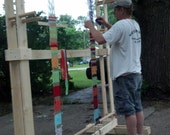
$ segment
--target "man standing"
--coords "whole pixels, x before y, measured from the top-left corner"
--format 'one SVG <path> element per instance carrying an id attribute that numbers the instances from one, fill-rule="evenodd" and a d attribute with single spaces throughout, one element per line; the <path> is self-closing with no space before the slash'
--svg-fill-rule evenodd
<path id="1" fill-rule="evenodd" d="M 114 10 L 114 14 L 117 20 L 117 22 L 113 25 L 111 25 L 107 22 L 101 17 L 98 17 L 97 20 L 109 29 L 103 34 L 96 30 L 92 22 L 87 20 L 85 23 L 85 27 L 89 29 L 95 41 L 99 43 L 99 44 L 108 43 L 111 45 L 110 54 L 110 63 L 111 77 L 113 81 L 114 95 L 114 99 L 116 114 L 125 116 L 126 125 L 127 129 L 128 135 L 143 135 L 143 127 L 144 121 L 143 110 L 141 100 L 141 87 L 142 83 L 141 66 L 140 58 L 141 54 L 141 37 L 140 28 L 137 22 L 134 20 L 132 18 L 133 5 L 131 0 L 116 0 L 113 4 Z"/>

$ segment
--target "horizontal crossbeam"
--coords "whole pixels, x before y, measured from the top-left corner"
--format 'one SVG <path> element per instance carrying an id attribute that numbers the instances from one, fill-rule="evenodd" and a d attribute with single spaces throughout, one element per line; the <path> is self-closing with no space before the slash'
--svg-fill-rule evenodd
<path id="1" fill-rule="evenodd" d="M 99 0 L 101 1 L 97 1 L 96 4 L 97 6 L 105 4 L 113 3 L 115 0 Z"/>
<path id="2" fill-rule="evenodd" d="M 11 49 L 5 50 L 5 57 L 6 61 L 10 61 L 23 60 L 37 60 L 46 59 L 50 59 L 52 58 L 51 53 L 51 51 L 49 50 L 35 50 L 27 49 L 21 48 L 23 49 Z M 67 56 L 68 58 L 75 57 L 83 57 L 90 56 L 90 50 L 88 49 L 84 50 L 67 50 Z M 106 49 L 98 49 L 96 52 L 96 56 L 103 56 L 108 55 L 108 50 Z M 58 56 L 60 59 L 60 52 L 59 50 Z"/>

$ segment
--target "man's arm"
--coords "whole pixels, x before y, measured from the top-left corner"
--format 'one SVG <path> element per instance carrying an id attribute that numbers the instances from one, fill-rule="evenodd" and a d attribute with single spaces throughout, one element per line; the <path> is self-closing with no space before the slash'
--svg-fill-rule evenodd
<path id="1" fill-rule="evenodd" d="M 95 28 L 92 22 L 91 21 L 87 21 L 85 22 L 85 26 L 87 29 L 88 27 L 95 41 L 99 43 L 97 44 L 102 44 L 106 43 L 106 42 L 102 34 L 102 33 L 95 29 Z"/>

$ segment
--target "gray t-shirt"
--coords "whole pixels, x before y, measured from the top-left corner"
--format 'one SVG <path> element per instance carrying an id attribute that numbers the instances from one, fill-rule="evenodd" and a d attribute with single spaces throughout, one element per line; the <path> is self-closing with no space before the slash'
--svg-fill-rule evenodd
<path id="1" fill-rule="evenodd" d="M 118 77 L 125 74 L 132 73 L 141 73 L 141 65 L 140 61 L 141 51 L 141 37 L 140 28 L 138 24 L 135 20 L 131 19 L 122 19 L 114 24 L 108 31 L 103 34 L 103 36 L 107 43 L 108 43 L 111 45 L 110 54 L 110 65 L 111 77 L 113 80 Z"/>

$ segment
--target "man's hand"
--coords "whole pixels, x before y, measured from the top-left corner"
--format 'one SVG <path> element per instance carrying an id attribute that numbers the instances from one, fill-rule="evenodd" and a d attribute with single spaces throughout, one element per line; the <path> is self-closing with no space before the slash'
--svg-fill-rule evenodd
<path id="1" fill-rule="evenodd" d="M 87 20 L 88 21 L 85 21 L 84 25 L 86 28 L 90 28 L 89 29 L 94 27 L 93 23 L 89 20 Z"/>
<path id="2" fill-rule="evenodd" d="M 96 20 L 101 26 L 101 24 L 105 25 L 106 22 L 104 18 L 100 16 L 96 18 Z"/>
<path id="3" fill-rule="evenodd" d="M 99 16 L 100 17 L 96 17 L 98 18 L 96 19 L 99 23 L 103 25 L 109 29 L 111 28 L 111 25 L 107 22 L 106 21 L 103 17 Z"/>

